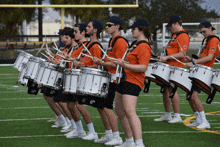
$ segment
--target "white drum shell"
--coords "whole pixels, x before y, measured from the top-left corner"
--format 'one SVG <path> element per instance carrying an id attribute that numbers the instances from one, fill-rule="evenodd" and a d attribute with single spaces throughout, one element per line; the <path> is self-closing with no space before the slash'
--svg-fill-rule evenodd
<path id="1" fill-rule="evenodd" d="M 189 70 L 182 68 L 176 67 L 172 69 L 170 75 L 170 81 L 178 85 L 179 85 L 179 87 L 187 92 L 189 92 L 191 89 L 192 85 L 192 81 L 188 78 L 190 73 L 189 74 Z"/>
<path id="2" fill-rule="evenodd" d="M 154 79 L 156 78 L 152 75 L 153 67 L 155 64 L 149 63 L 148 66 L 147 70 L 145 72 L 145 76 L 146 78 L 150 78 Z"/>
<path id="3" fill-rule="evenodd" d="M 220 70 L 218 69 L 216 70 L 214 70 L 213 77 L 211 84 L 211 85 L 217 89 L 219 92 L 220 90 Z"/>
<path id="4" fill-rule="evenodd" d="M 40 62 L 41 65 L 38 71 L 38 73 L 35 78 L 35 82 L 40 85 L 45 86 L 47 86 L 56 90 L 60 89 L 60 85 L 62 81 L 63 77 L 62 68 L 61 68 L 56 65 L 52 63 L 46 62 Z"/>
<path id="5" fill-rule="evenodd" d="M 22 71 L 21 70 L 22 63 L 27 63 L 29 59 L 32 55 L 26 52 L 22 51 L 23 52 L 19 53 L 18 57 L 17 57 L 15 62 L 13 68 L 18 71 Z"/>
<path id="6" fill-rule="evenodd" d="M 66 93 L 76 94 L 77 93 L 77 89 L 79 81 L 80 76 L 82 72 L 81 69 L 65 69 L 64 71 L 63 86 L 63 92 Z"/>
<path id="7" fill-rule="evenodd" d="M 39 66 L 40 66 L 40 61 L 47 61 L 45 60 L 44 59 L 32 56 L 27 63 L 27 68 L 25 76 L 25 78 L 32 79 L 33 80 L 37 74 Z"/>
<path id="8" fill-rule="evenodd" d="M 211 85 L 213 76 L 213 72 L 212 68 L 206 66 L 200 65 L 197 64 L 197 65 L 192 66 L 190 69 L 190 73 L 189 78 L 194 81 L 198 83 L 200 85 L 207 89 L 211 90 Z"/>
<path id="9" fill-rule="evenodd" d="M 18 83 L 19 83 L 23 85 L 26 85 L 28 81 L 28 79 L 24 78 L 24 76 L 26 72 L 27 67 L 27 63 L 22 63 L 22 64 L 18 78 L 17 84 Z"/>
<path id="10" fill-rule="evenodd" d="M 159 62 L 153 66 L 152 75 L 161 82 L 169 86 L 169 82 L 170 84 L 169 80 L 170 76 L 171 66 L 168 66 L 170 65 L 163 63 Z"/>
<path id="11" fill-rule="evenodd" d="M 82 73 L 79 79 L 79 82 L 77 90 L 78 95 L 79 94 L 88 95 L 100 97 L 106 97 L 108 93 L 108 89 L 110 81 L 110 79 L 106 72 L 99 69 L 89 68 L 82 68 Z M 103 89 L 104 87 L 104 91 Z"/>

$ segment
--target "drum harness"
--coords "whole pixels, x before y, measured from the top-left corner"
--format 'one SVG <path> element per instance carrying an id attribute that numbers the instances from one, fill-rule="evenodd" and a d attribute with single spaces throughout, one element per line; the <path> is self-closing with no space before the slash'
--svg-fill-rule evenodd
<path id="1" fill-rule="evenodd" d="M 130 47 L 129 43 L 128 43 L 127 39 L 121 36 L 118 36 L 116 37 L 112 40 L 112 37 L 109 41 L 107 50 L 107 54 L 108 56 L 108 52 L 111 51 L 112 51 L 113 48 L 117 40 L 117 39 L 121 38 L 125 40 L 127 44 L 128 47 L 126 51 L 125 52 L 125 53 L 122 58 L 123 61 L 129 51 Z M 116 67 L 116 73 L 114 74 L 109 72 L 109 73 L 111 76 L 111 82 L 113 82 L 113 80 L 116 80 L 116 83 L 120 83 L 121 78 L 124 76 L 125 78 L 125 74 L 123 68 L 118 65 Z M 112 41 L 112 45 L 110 46 L 111 41 Z M 121 79 L 123 80 L 125 80 L 125 79 Z"/>

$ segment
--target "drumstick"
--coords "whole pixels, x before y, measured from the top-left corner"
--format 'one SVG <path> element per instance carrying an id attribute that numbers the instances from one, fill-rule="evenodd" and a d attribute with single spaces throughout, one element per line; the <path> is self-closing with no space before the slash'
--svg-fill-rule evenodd
<path id="1" fill-rule="evenodd" d="M 219 61 L 216 57 L 215 59 L 216 61 L 220 63 L 220 59 Z"/>
<path id="2" fill-rule="evenodd" d="M 59 52 L 61 52 L 58 48 L 52 47 Z"/>
<path id="3" fill-rule="evenodd" d="M 53 42 L 55 46 L 57 50 L 58 48 L 56 44 L 54 40 Z"/>
<path id="4" fill-rule="evenodd" d="M 45 44 L 45 42 L 44 42 L 41 47 L 40 50 L 36 53 L 36 57 L 37 56 L 44 46 Z"/>
<path id="5" fill-rule="evenodd" d="M 54 57 L 47 51 L 45 51 L 50 57 L 54 59 Z"/>
<path id="6" fill-rule="evenodd" d="M 174 57 L 170 55 L 170 57 L 171 57 L 178 62 L 184 65 L 186 64 L 181 62 L 181 61 Z"/>
<path id="7" fill-rule="evenodd" d="M 83 53 L 81 54 L 90 58 L 94 58 L 93 57 Z"/>
<path id="8" fill-rule="evenodd" d="M 65 59 L 67 58 L 59 54 L 56 55 L 59 56 L 63 58 L 64 59 Z"/>
<path id="9" fill-rule="evenodd" d="M 89 54 L 92 56 L 92 55 L 84 44 L 83 42 L 82 44 Z"/>
<path id="10" fill-rule="evenodd" d="M 47 58 L 49 57 L 47 56 L 43 53 L 41 51 L 41 54 Z"/>
<path id="11" fill-rule="evenodd" d="M 178 40 L 177 41 L 177 42 L 181 50 L 183 51 L 183 50 Z"/>

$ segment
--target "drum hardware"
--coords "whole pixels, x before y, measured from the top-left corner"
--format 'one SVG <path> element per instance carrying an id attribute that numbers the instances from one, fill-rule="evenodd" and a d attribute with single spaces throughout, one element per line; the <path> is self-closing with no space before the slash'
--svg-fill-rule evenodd
<path id="1" fill-rule="evenodd" d="M 120 80 L 122 76 L 122 66 L 121 68 L 118 64 L 116 67 L 116 83 L 120 83 Z M 123 61 L 129 52 L 130 50 L 130 48 L 127 48 L 127 49 L 124 54 L 122 58 Z"/>
<path id="2" fill-rule="evenodd" d="M 169 87 L 170 85 L 170 80 L 169 82 L 170 74 L 170 73 L 172 66 L 169 65 L 161 62 L 156 62 L 158 63 L 154 64 L 152 68 L 153 70 L 152 69 L 152 74 L 157 80 L 166 85 Z"/>
<path id="3" fill-rule="evenodd" d="M 18 79 L 16 83 L 19 83 L 24 86 L 25 85 L 28 83 L 28 79 L 24 78 L 25 73 L 27 68 L 27 63 L 23 62 L 25 63 L 22 63 L 21 69 L 19 75 L 18 74 Z"/>
<path id="4" fill-rule="evenodd" d="M 24 51 L 20 50 L 18 51 L 20 52 L 14 64 L 13 68 L 18 71 L 20 72 L 21 70 L 22 63 L 27 63 L 30 57 L 34 56 Z"/>
<path id="5" fill-rule="evenodd" d="M 165 91 L 167 87 L 166 85 L 161 85 L 161 88 L 160 93 L 165 93 Z"/>
<path id="6" fill-rule="evenodd" d="M 171 93 L 170 94 L 169 98 L 173 98 L 177 90 L 178 86 L 175 84 L 171 82 L 170 85 L 172 89 Z"/>
<path id="7" fill-rule="evenodd" d="M 192 81 L 196 83 L 200 89 L 209 95 L 211 94 L 211 85 L 213 77 L 213 72 L 214 70 L 212 68 L 198 64 L 194 65 L 190 68 L 190 73 L 189 77 Z"/>
<path id="8" fill-rule="evenodd" d="M 192 94 L 194 90 L 193 90 L 195 86 L 195 84 L 193 82 L 192 85 L 191 89 L 187 94 L 186 100 L 190 101 L 191 99 Z"/>
<path id="9" fill-rule="evenodd" d="M 145 84 L 144 91 L 142 92 L 146 93 L 150 92 L 149 91 L 151 80 L 150 80 L 146 78 L 145 79 L 145 83 L 144 86 Z"/>
<path id="10" fill-rule="evenodd" d="M 105 59 L 105 57 L 110 60 L 117 60 L 117 59 L 109 57 L 105 51 L 99 46 L 99 47 L 104 54 L 103 58 L 104 57 Z"/>
<path id="11" fill-rule="evenodd" d="M 212 88 L 211 94 L 209 95 L 206 101 L 207 104 L 211 104 L 211 102 L 212 102 L 217 91 L 217 89 L 216 88 Z"/>

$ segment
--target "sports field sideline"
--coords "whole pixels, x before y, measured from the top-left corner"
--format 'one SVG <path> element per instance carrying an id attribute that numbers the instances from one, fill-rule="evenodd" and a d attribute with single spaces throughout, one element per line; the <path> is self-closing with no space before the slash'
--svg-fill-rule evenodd
<path id="1" fill-rule="evenodd" d="M 84 141 L 81 139 L 68 139 L 61 134 L 59 129 L 51 128 L 52 123 L 48 123 L 47 120 L 54 117 L 54 114 L 47 104 L 40 92 L 37 96 L 27 94 L 27 87 L 16 83 L 18 74 L 11 66 L 0 66 L 0 142 L 0 147 L 62 147 L 66 147 L 70 146 L 79 147 L 101 147 L 105 145 L 101 144 L 96 144 L 92 141 Z M 203 103 L 204 109 L 207 114 L 207 118 L 211 126 L 211 130 L 197 130 L 194 128 L 188 128 L 184 125 L 194 120 L 193 116 L 194 114 L 191 109 L 185 96 L 186 94 L 182 89 L 177 89 L 180 97 L 180 112 L 184 121 L 183 123 L 169 124 L 166 122 L 154 122 L 153 120 L 164 113 L 162 98 L 162 94 L 160 92 L 160 87 L 153 83 L 151 83 L 149 93 L 141 93 L 138 99 L 137 109 L 137 113 L 142 122 L 143 138 L 145 146 L 150 147 L 186 147 L 184 146 L 193 147 L 219 147 L 220 141 L 220 93 L 217 92 L 212 104 L 206 104 L 206 100 L 208 95 L 203 92 L 199 94 L 199 96 Z M 97 110 L 93 107 L 87 106 L 92 118 L 96 131 L 100 138 L 104 133 L 104 128 Z M 214 68 L 220 68 L 220 65 L 215 65 Z M 84 129 L 88 129 L 83 121 Z M 120 132 L 123 132 L 120 125 Z M 124 141 L 124 134 L 121 135 Z"/>

